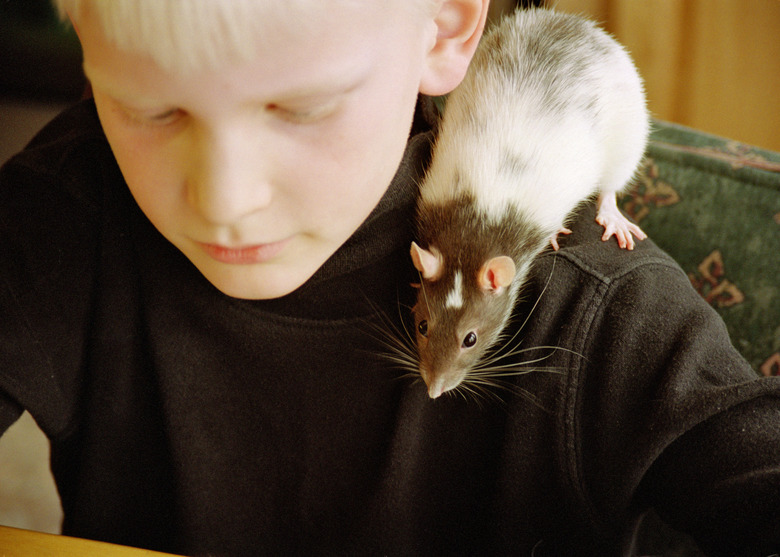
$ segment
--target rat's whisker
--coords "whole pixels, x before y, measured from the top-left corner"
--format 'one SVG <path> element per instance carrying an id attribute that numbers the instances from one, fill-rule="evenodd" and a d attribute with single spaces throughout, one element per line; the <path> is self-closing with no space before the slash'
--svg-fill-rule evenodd
<path id="1" fill-rule="evenodd" d="M 451 395 L 476 404 L 481 408 L 487 403 L 506 403 L 506 393 L 520 396 L 542 409 L 541 404 L 534 394 L 518 385 L 511 379 L 534 373 L 562 374 L 565 368 L 544 365 L 556 352 L 561 351 L 579 355 L 571 350 L 556 346 L 543 346 L 522 347 L 522 341 L 517 341 L 519 334 L 537 308 L 550 283 L 555 264 L 553 259 L 553 265 L 541 293 L 519 327 L 513 334 L 502 333 L 496 349 L 469 371 L 459 386 L 447 392 Z M 369 321 L 367 329 L 380 348 L 378 356 L 402 372 L 398 379 L 414 379 L 415 383 L 422 382 L 419 367 L 416 332 L 410 327 L 408 317 L 414 313 L 412 308 L 398 302 L 396 306 L 397 314 L 392 318 L 372 303 L 377 318 Z M 430 304 L 422 277 L 420 286 L 422 303 Z M 406 308 L 408 315 L 403 312 Z"/>
<path id="2" fill-rule="evenodd" d="M 534 359 L 519 361 L 512 361 L 506 362 L 507 356 L 496 357 L 485 360 L 473 368 L 472 371 L 478 371 L 486 369 L 494 369 L 509 368 L 517 366 L 523 366 L 531 364 L 535 364 L 546 360 L 552 356 L 552 352 Z M 500 364 L 503 361 L 507 363 Z"/>
<path id="3" fill-rule="evenodd" d="M 473 377 L 484 379 L 503 378 L 516 377 L 526 375 L 533 373 L 558 374 L 562 374 L 565 372 L 565 368 L 536 367 L 513 367 L 502 369 L 504 368 L 492 369 L 494 368 L 472 372 Z"/>
<path id="4" fill-rule="evenodd" d="M 519 365 L 525 365 L 537 363 L 545 360 L 549 358 L 559 351 L 575 355 L 580 358 L 585 359 L 583 355 L 573 350 L 564 347 L 540 345 L 531 347 L 524 348 L 516 347 L 504 353 L 497 352 L 479 363 L 474 369 L 479 370 L 487 368 L 504 368 Z M 500 362 L 509 360 L 511 358 L 537 350 L 548 350 L 549 352 L 542 356 L 532 359 L 520 361 L 511 361 L 504 364 L 498 365 Z"/>
<path id="5" fill-rule="evenodd" d="M 400 327 L 393 325 L 393 329 L 407 342 L 410 347 L 414 347 L 415 352 L 416 350 L 415 344 L 416 340 L 414 333 L 410 331 L 409 327 L 407 327 L 407 321 L 406 316 L 407 316 L 412 314 L 412 307 L 406 304 L 397 303 L 397 310 L 398 320 L 400 324 Z M 402 312 L 403 308 L 407 310 L 406 315 Z"/>
<path id="6" fill-rule="evenodd" d="M 555 269 L 555 265 L 557 260 L 557 256 L 553 256 L 553 260 L 552 265 L 544 286 L 535 301 L 532 307 L 526 315 L 522 323 L 510 337 L 509 335 L 502 332 L 501 341 L 501 348 L 497 349 L 499 354 L 507 347 L 513 346 L 516 338 L 522 331 L 537 308 L 549 285 Z M 517 343 L 518 347 L 522 342 L 522 340 Z M 506 354 L 514 354 L 514 352 L 512 351 Z"/>
<path id="7" fill-rule="evenodd" d="M 455 390 L 467 390 L 483 399 L 489 398 L 501 404 L 505 404 L 506 400 L 496 391 L 502 392 L 506 392 L 512 395 L 522 397 L 543 411 L 550 412 L 540 401 L 537 396 L 528 390 L 517 385 L 505 381 L 489 379 L 476 379 L 467 377 Z"/>
<path id="8" fill-rule="evenodd" d="M 457 387 L 451 391 L 460 395 L 468 402 L 470 397 L 480 408 L 483 408 L 483 402 L 488 402 L 489 399 L 495 402 L 503 403 L 504 402 L 499 395 L 491 390 L 486 388 L 478 382 L 464 381 Z"/>
<path id="9" fill-rule="evenodd" d="M 399 324 L 394 323 L 392 319 L 373 302 L 367 299 L 368 303 L 374 311 L 377 320 L 371 319 L 365 319 L 366 328 L 365 332 L 379 346 L 379 351 L 372 354 L 383 359 L 402 371 L 408 372 L 401 376 L 405 378 L 414 377 L 419 377 L 417 356 L 415 344 L 409 332 L 402 314 L 402 304 L 397 304 L 398 308 Z"/>

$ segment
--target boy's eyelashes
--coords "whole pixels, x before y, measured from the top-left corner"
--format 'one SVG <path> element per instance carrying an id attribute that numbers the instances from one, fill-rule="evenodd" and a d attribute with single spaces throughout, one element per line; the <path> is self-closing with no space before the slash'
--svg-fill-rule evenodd
<path id="1" fill-rule="evenodd" d="M 119 103 L 115 103 L 117 110 L 123 118 L 133 124 L 155 126 L 162 126 L 172 123 L 185 115 L 183 111 L 175 108 L 158 111 L 150 111 L 131 108 L 123 105 Z"/>
<path id="2" fill-rule="evenodd" d="M 170 123 L 178 117 L 183 115 L 183 111 L 176 109 L 171 109 L 163 112 L 151 114 L 144 116 L 143 119 L 153 123 L 159 124 L 163 124 Z"/>
<path id="3" fill-rule="evenodd" d="M 293 107 L 275 103 L 267 103 L 263 109 L 266 113 L 290 123 L 301 124 L 314 123 L 325 119 L 336 111 L 338 103 L 334 102 L 302 107 L 297 106 Z M 181 109 L 175 108 L 158 111 L 150 111 L 135 109 L 120 105 L 120 110 L 123 115 L 132 122 L 143 125 L 162 126 L 174 123 L 186 116 L 187 112 Z"/>
<path id="4" fill-rule="evenodd" d="M 266 104 L 264 109 L 267 113 L 293 123 L 298 123 L 303 124 L 316 122 L 326 118 L 335 112 L 337 104 L 334 102 L 302 107 L 298 106 L 285 106 L 280 104 L 272 103 Z"/>

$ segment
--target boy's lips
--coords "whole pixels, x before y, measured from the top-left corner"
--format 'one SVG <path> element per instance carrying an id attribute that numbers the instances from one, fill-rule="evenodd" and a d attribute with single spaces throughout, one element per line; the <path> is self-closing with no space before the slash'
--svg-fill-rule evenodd
<path id="1" fill-rule="evenodd" d="M 254 264 L 266 262 L 274 258 L 288 243 L 290 239 L 285 239 L 277 242 L 247 246 L 233 247 L 197 242 L 203 251 L 213 259 L 221 263 L 234 264 Z"/>

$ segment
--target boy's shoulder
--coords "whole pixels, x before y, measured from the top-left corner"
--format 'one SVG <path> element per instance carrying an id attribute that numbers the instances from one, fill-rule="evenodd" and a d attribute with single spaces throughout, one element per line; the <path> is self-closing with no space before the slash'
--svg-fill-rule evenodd
<path id="1" fill-rule="evenodd" d="M 66 109 L 40 130 L 21 152 L 12 157 L 4 166 L 11 168 L 26 168 L 34 172 L 62 177 L 76 161 L 83 161 L 86 165 L 91 161 L 93 167 L 95 161 L 106 154 L 110 155 L 110 148 L 101 127 L 94 102 L 89 98 Z"/>
<path id="2" fill-rule="evenodd" d="M 579 208 L 568 225 L 573 234 L 559 238 L 561 249 L 553 254 L 564 259 L 580 273 L 591 277 L 600 283 L 610 283 L 637 272 L 641 274 L 644 270 L 657 273 L 659 268 L 664 268 L 673 274 L 679 275 L 687 281 L 687 277 L 675 260 L 649 239 L 637 241 L 633 250 L 620 249 L 614 238 L 602 242 L 603 228 L 595 221 L 596 209 L 594 203 L 588 203 Z"/>
<path id="3" fill-rule="evenodd" d="M 12 157 L 0 169 L 0 196 L 8 202 L 23 196 L 29 200 L 36 199 L 42 204 L 49 195 L 54 197 L 53 203 L 66 197 L 77 202 L 81 206 L 94 208 L 99 204 L 106 184 L 123 184 L 122 177 L 102 129 L 93 100 L 85 100 L 65 110 L 39 131 L 23 150 Z"/>

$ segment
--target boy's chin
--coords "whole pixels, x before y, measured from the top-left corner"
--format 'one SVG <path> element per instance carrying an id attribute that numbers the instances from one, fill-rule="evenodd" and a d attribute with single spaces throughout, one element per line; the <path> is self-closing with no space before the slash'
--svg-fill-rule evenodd
<path id="1" fill-rule="evenodd" d="M 217 290 L 232 298 L 251 300 L 265 300 L 278 298 L 288 295 L 304 284 L 318 269 L 283 269 L 281 265 L 264 264 L 256 265 L 227 265 L 223 264 L 216 266 L 195 264 L 201 273 Z"/>

